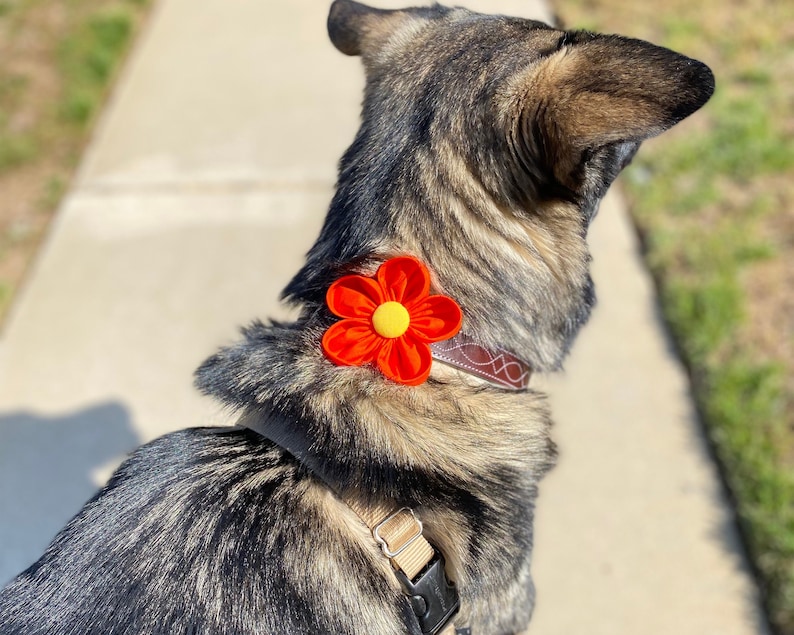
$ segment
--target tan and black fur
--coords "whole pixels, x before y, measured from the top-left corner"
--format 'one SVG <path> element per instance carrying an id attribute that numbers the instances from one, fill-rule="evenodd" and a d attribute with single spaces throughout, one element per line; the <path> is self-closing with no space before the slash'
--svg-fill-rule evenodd
<path id="1" fill-rule="evenodd" d="M 283 296 L 302 310 L 294 324 L 256 323 L 244 330 L 243 340 L 208 359 L 196 373 L 199 388 L 257 421 L 302 459 L 245 428 L 190 429 L 166 436 L 139 449 L 55 539 L 42 558 L 0 594 L 0 634 L 75 634 L 419 633 L 417 622 L 394 574 L 365 527 L 326 483 L 350 497 L 410 506 L 423 521 L 427 538 L 443 552 L 463 602 L 455 624 L 472 627 L 473 635 L 514 634 L 527 628 L 535 598 L 530 574 L 533 509 L 539 481 L 556 459 L 545 398 L 535 390 L 509 393 L 437 365 L 427 383 L 411 388 L 391 383 L 370 367 L 336 367 L 324 358 L 318 342 L 334 319 L 322 302 L 327 287 L 343 273 L 372 273 L 383 260 L 398 254 L 416 255 L 432 269 L 435 290 L 456 298 L 464 311 L 463 331 L 485 344 L 510 350 L 540 371 L 557 370 L 594 302 L 585 233 L 607 188 L 644 140 L 667 129 L 702 106 L 713 91 L 713 76 L 703 64 L 647 43 L 624 38 L 558 30 L 537 22 L 435 6 L 394 11 L 374 10 L 347 0 L 335 1 L 329 19 L 330 38 L 343 53 L 362 56 L 367 78 L 361 129 L 340 163 L 338 186 L 321 235 Z"/>

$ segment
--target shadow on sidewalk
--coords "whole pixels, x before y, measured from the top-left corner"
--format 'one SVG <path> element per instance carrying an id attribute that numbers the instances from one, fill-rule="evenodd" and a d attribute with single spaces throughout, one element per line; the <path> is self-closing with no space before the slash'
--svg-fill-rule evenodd
<path id="1" fill-rule="evenodd" d="M 132 426 L 129 411 L 121 403 L 109 402 L 60 417 L 44 417 L 24 412 L 0 414 L 0 587 L 38 558 L 58 531 L 98 489 L 95 473 L 134 449 L 141 442 Z"/>

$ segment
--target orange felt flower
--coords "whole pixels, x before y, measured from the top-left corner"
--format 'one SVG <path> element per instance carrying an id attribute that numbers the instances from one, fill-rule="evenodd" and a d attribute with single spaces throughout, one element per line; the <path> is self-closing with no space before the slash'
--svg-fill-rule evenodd
<path id="1" fill-rule="evenodd" d="M 323 336 L 322 346 L 326 356 L 338 365 L 357 366 L 374 362 L 384 375 L 396 382 L 413 386 L 423 383 L 429 375 L 432 361 L 429 343 L 450 339 L 459 331 L 462 320 L 461 309 L 453 299 L 442 295 L 430 295 L 430 276 L 425 266 L 414 257 L 397 257 L 382 263 L 374 278 L 355 275 L 342 277 L 331 285 L 326 296 L 327 304 L 332 313 L 344 319 L 331 326 Z"/>

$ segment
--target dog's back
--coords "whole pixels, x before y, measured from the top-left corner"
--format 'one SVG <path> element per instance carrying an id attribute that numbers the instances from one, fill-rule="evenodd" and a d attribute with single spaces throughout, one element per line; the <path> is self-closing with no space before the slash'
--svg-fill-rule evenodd
<path id="1" fill-rule="evenodd" d="M 289 454 L 246 429 L 189 429 L 166 436 L 139 449 L 119 470 L 104 489 L 62 530 L 40 560 L 0 593 L 0 632 L 4 635 L 98 634 L 197 634 L 414 632 L 401 593 L 382 581 L 378 555 L 363 547 L 355 518 L 340 500 L 328 495 L 327 486 L 313 478 Z"/>

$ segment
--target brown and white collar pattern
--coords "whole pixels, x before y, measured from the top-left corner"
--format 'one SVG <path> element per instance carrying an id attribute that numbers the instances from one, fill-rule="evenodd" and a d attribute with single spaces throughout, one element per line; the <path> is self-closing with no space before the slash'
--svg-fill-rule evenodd
<path id="1" fill-rule="evenodd" d="M 471 337 L 460 332 L 454 338 L 430 344 L 433 359 L 485 380 L 497 387 L 509 390 L 520 391 L 528 388 L 532 373 L 532 368 L 525 362 L 507 351 L 500 349 L 491 350 L 480 345 Z"/>

